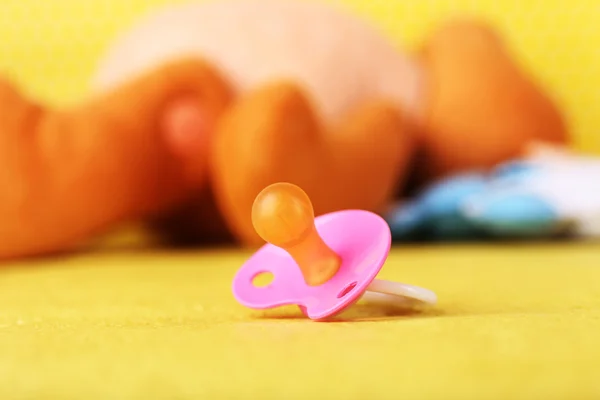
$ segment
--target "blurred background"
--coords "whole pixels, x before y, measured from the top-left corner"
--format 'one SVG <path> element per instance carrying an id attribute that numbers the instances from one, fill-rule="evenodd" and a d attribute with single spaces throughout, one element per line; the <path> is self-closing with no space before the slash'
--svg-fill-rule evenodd
<path id="1" fill-rule="evenodd" d="M 572 127 L 576 147 L 585 151 L 600 152 L 600 135 L 596 132 L 600 122 L 598 107 L 600 103 L 600 54 L 597 50 L 600 34 L 597 24 L 600 13 L 600 2 L 596 0 L 501 0 L 337 0 L 341 3 L 373 21 L 401 45 L 411 47 L 439 20 L 455 13 L 469 13 L 488 17 L 499 27 L 522 60 L 559 99 Z M 45 99 L 62 103 L 72 101 L 87 93 L 89 79 L 102 53 L 118 32 L 128 27 L 145 12 L 153 8 L 177 1 L 169 0 L 3 0 L 0 4 L 0 70 L 13 75 L 27 90 Z"/>

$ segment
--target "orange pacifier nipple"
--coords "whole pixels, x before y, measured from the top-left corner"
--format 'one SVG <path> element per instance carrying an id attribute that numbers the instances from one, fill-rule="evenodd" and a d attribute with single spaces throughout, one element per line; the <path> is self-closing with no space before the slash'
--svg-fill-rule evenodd
<path id="1" fill-rule="evenodd" d="M 317 231 L 314 220 L 314 210 L 308 195 L 299 187 L 289 183 L 275 183 L 263 189 L 255 199 L 252 209 L 252 221 L 257 234 L 265 241 L 284 250 L 294 259 L 301 271 L 307 286 L 317 286 L 326 282 L 336 274 L 341 266 L 342 260 L 323 240 Z"/>

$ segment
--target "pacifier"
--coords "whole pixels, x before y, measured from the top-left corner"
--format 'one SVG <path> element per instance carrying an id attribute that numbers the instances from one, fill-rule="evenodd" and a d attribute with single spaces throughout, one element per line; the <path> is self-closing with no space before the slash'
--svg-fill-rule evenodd
<path id="1" fill-rule="evenodd" d="M 258 235 L 267 242 L 243 264 L 233 279 L 233 294 L 239 303 L 252 309 L 266 309 L 296 304 L 309 319 L 324 320 L 340 313 L 361 299 L 394 305 L 410 303 L 434 304 L 437 300 L 436 295 L 429 290 L 401 283 L 375 279 L 387 259 L 391 246 L 391 233 L 387 222 L 376 214 L 362 210 L 346 210 L 329 213 L 315 218 L 312 204 L 307 194 L 299 187 L 289 183 L 276 183 L 264 188 L 255 199 L 252 210 L 252 223 Z M 272 281 L 267 286 L 258 286 L 254 284 L 255 277 L 265 273 L 273 275 Z"/>

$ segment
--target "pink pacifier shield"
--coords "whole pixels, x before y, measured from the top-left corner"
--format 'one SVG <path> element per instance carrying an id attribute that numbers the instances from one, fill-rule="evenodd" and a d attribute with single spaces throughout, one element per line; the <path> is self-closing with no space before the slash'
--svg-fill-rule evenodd
<path id="1" fill-rule="evenodd" d="M 330 317 L 340 312 L 357 301 L 377 275 L 387 259 L 391 245 L 391 234 L 388 224 L 379 216 L 371 212 L 359 210 L 345 210 L 316 217 L 315 224 L 317 231 L 327 245 L 342 258 L 342 264 L 336 275 L 324 284 L 317 286 L 310 286 L 305 283 L 300 269 L 294 260 L 284 249 L 268 244 L 264 245 L 243 265 L 234 278 L 233 291 L 235 298 L 244 306 L 256 309 L 264 309 L 297 304 L 309 318 L 318 320 Z M 254 286 L 253 279 L 263 273 L 271 273 L 274 277 L 269 285 L 262 287 Z"/>

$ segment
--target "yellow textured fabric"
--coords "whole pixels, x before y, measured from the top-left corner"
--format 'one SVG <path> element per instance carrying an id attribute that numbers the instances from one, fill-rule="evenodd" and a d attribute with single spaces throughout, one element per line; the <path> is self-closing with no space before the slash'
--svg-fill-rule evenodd
<path id="1" fill-rule="evenodd" d="M 600 117 L 595 107 L 600 103 L 600 54 L 597 50 L 600 34 L 597 23 L 600 12 L 600 2 L 596 0 L 402 0 L 326 0 L 341 2 L 377 23 L 398 42 L 410 46 L 417 42 L 430 27 L 441 18 L 458 13 L 469 13 L 489 18 L 502 28 L 511 44 L 523 61 L 559 98 L 571 122 L 577 146 L 589 151 L 600 152 L 600 137 L 597 133 Z M 89 76 L 104 49 L 116 35 L 144 12 L 157 6 L 181 0 L 1 0 L 0 10 L 0 69 L 9 70 L 33 92 L 47 99 L 61 102 L 73 100 L 86 93 Z"/>
<path id="2" fill-rule="evenodd" d="M 232 275 L 248 255 L 231 251 L 204 253 L 111 252 L 4 267 L 0 272 L 0 399 L 25 399 L 144 399 L 304 399 L 515 400 L 600 399 L 600 383 L 597 379 L 600 356 L 600 245 L 562 245 L 424 248 L 396 248 L 379 276 L 435 289 L 441 302 L 434 308 L 422 314 L 393 315 L 390 311 L 358 305 L 344 316 L 346 322 L 318 323 L 302 318 L 295 307 L 260 312 L 243 308 L 234 301 L 230 288 Z"/>

